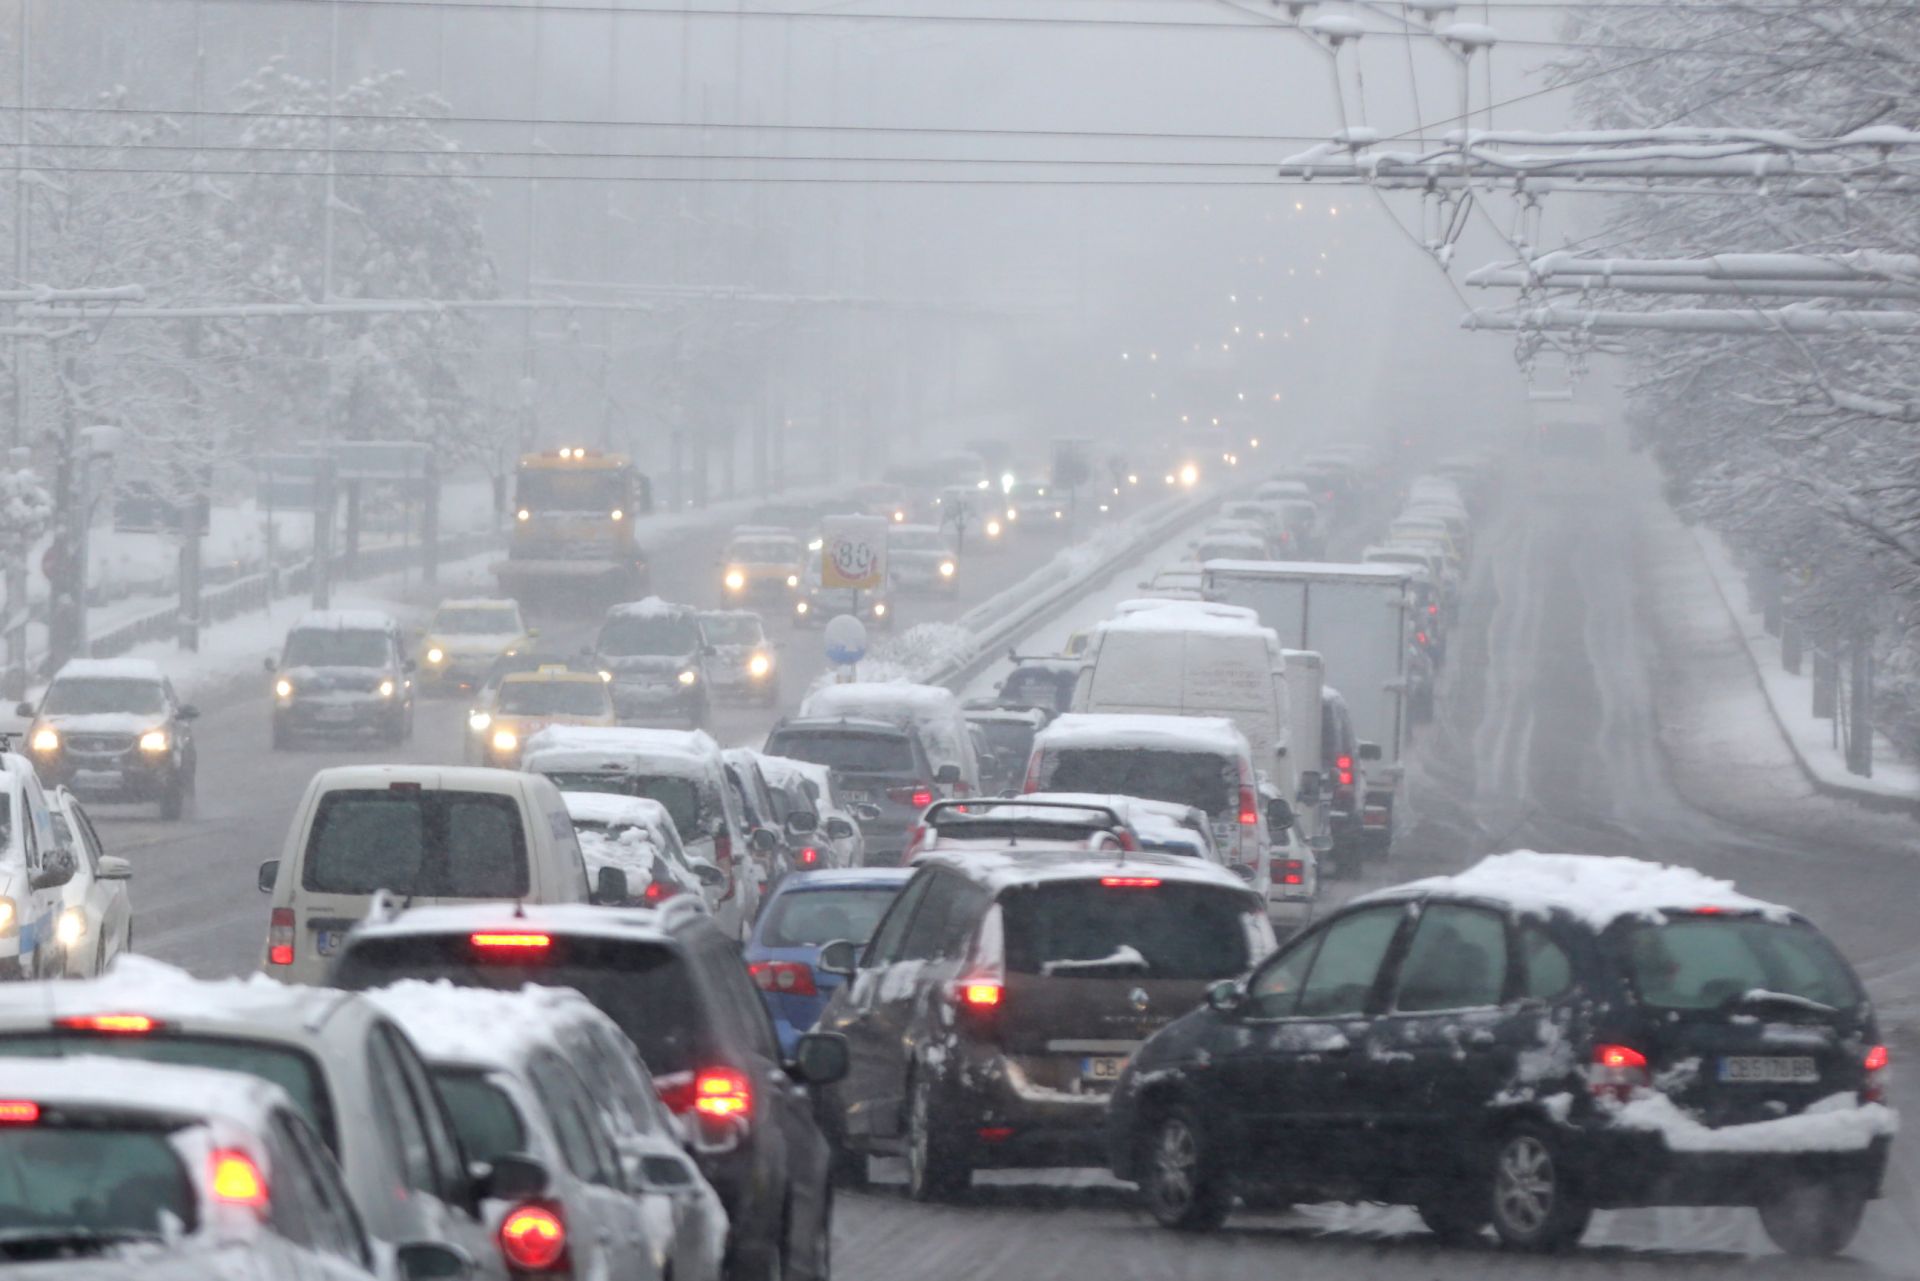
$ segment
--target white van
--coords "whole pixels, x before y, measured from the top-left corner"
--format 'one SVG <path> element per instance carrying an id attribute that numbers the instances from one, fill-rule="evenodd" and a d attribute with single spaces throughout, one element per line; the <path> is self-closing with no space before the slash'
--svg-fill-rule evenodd
<path id="1" fill-rule="evenodd" d="M 345 934 L 368 916 L 375 894 L 383 890 L 418 904 L 505 900 L 533 903 L 586 903 L 592 901 L 586 868 L 560 789 L 540 775 L 480 768 L 413 765 L 368 765 L 323 769 L 315 775 L 299 807 L 281 858 L 266 861 L 259 868 L 258 886 L 273 897 L 262 972 L 291 983 L 321 984 Z"/>

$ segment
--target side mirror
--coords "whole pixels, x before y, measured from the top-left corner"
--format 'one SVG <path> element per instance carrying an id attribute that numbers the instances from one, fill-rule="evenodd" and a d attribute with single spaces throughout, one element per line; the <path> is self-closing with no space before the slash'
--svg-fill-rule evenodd
<path id="1" fill-rule="evenodd" d="M 1272 798 L 1266 804 L 1266 820 L 1269 827 L 1274 833 L 1282 832 L 1294 826 L 1296 820 L 1294 811 L 1290 803 L 1283 798 Z"/>
<path id="2" fill-rule="evenodd" d="M 176 709 L 175 718 L 184 722 L 190 722 L 200 718 L 201 713 L 197 706 L 192 704 L 185 704 Z"/>
<path id="3" fill-rule="evenodd" d="M 103 881 L 119 881 L 132 879 L 133 871 L 131 863 L 125 857 L 110 855 L 101 855 L 97 862 L 96 879 Z"/>
<path id="4" fill-rule="evenodd" d="M 30 701 L 20 701 L 15 708 L 15 714 L 20 717 L 31 719 L 36 715 L 35 705 Z"/>
<path id="5" fill-rule="evenodd" d="M 1206 994 L 1206 1003 L 1210 1009 L 1223 1014 L 1234 1014 L 1243 1006 L 1246 996 L 1245 990 L 1237 980 L 1221 980 L 1208 988 Z"/>
<path id="6" fill-rule="evenodd" d="M 536 1158 L 523 1154 L 507 1154 L 494 1158 L 474 1180 L 474 1192 L 478 1200 L 493 1199 L 515 1201 L 540 1196 L 547 1191 L 550 1180 L 546 1166 Z"/>
<path id="7" fill-rule="evenodd" d="M 268 674 L 272 674 L 279 668 L 276 659 L 269 655 L 264 661 L 264 671 Z"/>
<path id="8" fill-rule="evenodd" d="M 597 871 L 593 896 L 595 904 L 605 906 L 619 906 L 630 902 L 630 889 L 625 869 L 609 866 L 602 866 Z"/>
<path id="9" fill-rule="evenodd" d="M 807 836 L 818 830 L 820 825 L 818 814 L 807 811 L 796 811 L 788 816 L 786 823 L 787 831 L 796 836 Z"/>
<path id="10" fill-rule="evenodd" d="M 855 834 L 856 829 L 852 823 L 843 818 L 831 817 L 825 822 L 825 833 L 829 840 L 837 841 L 851 839 Z"/>
<path id="11" fill-rule="evenodd" d="M 857 968 L 862 947 L 850 940 L 841 939 L 829 942 L 822 947 L 815 960 L 815 967 L 819 972 L 849 978 Z"/>
<path id="12" fill-rule="evenodd" d="M 71 881 L 77 869 L 71 850 L 61 849 L 54 852 L 40 869 L 36 870 L 30 878 L 30 889 L 37 890 L 60 888 Z"/>
<path id="13" fill-rule="evenodd" d="M 642 1190 L 651 1192 L 671 1194 L 686 1192 L 697 1186 L 698 1177 L 691 1164 L 683 1158 L 669 1154 L 649 1154 L 639 1158 L 637 1171 Z"/>
<path id="14" fill-rule="evenodd" d="M 846 1037 L 836 1033 L 809 1032 L 801 1036 L 796 1043 L 791 1072 L 803 1083 L 816 1086 L 832 1084 L 846 1077 L 850 1066 L 850 1052 Z"/>
<path id="15" fill-rule="evenodd" d="M 422 1241 L 402 1244 L 395 1249 L 395 1270 L 399 1281 L 468 1281 L 474 1271 L 472 1259 L 458 1247 L 439 1241 Z"/>
<path id="16" fill-rule="evenodd" d="M 935 773 L 935 782 L 944 786 L 949 786 L 959 783 L 963 778 L 959 764 L 949 763 L 938 767 Z"/>
<path id="17" fill-rule="evenodd" d="M 270 859 L 262 862 L 259 866 L 257 872 L 257 887 L 261 893 L 273 893 L 277 879 L 280 863 L 280 859 Z"/>
<path id="18" fill-rule="evenodd" d="M 753 830 L 748 842 L 749 849 L 756 854 L 768 854 L 773 852 L 778 844 L 778 837 L 770 828 L 758 827 Z"/>
<path id="19" fill-rule="evenodd" d="M 724 885 L 726 881 L 726 873 L 710 862 L 701 861 L 691 863 L 693 874 L 704 886 L 715 887 Z"/>
<path id="20" fill-rule="evenodd" d="M 1382 749 L 1377 743 L 1362 741 L 1357 745 L 1357 757 L 1364 762 L 1376 762 L 1383 759 Z"/>

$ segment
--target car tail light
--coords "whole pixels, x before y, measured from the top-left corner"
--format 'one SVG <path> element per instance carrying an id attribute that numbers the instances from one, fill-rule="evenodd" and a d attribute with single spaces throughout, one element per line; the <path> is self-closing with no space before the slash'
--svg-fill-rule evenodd
<path id="1" fill-rule="evenodd" d="M 491 932 L 477 932 L 470 935 L 470 944 L 480 951 L 522 955 L 529 952 L 544 952 L 552 946 L 552 935 L 539 932 L 513 931 L 495 931 Z"/>
<path id="2" fill-rule="evenodd" d="M 1014 1136 L 1015 1131 L 1013 1127 L 1007 1126 L 987 1126 L 978 1128 L 977 1134 L 980 1140 L 985 1143 L 995 1145 L 1007 1142 Z"/>
<path id="3" fill-rule="evenodd" d="M 32 1125 L 38 1122 L 41 1110 L 36 1102 L 24 1100 L 0 1100 L 0 1125 Z"/>
<path id="4" fill-rule="evenodd" d="M 1100 883 L 1103 887 L 1116 888 L 1155 888 L 1161 885 L 1161 878 L 1137 876 L 1109 876 L 1101 878 Z"/>
<path id="5" fill-rule="evenodd" d="M 804 867 L 812 867 L 817 865 L 819 856 L 817 848 L 812 846 L 806 846 L 799 851 L 799 864 Z"/>
<path id="6" fill-rule="evenodd" d="M 259 1167 L 248 1154 L 235 1150 L 216 1150 L 212 1156 L 212 1195 L 223 1203 L 261 1209 L 267 1205 L 267 1186 Z"/>
<path id="7" fill-rule="evenodd" d="M 721 1119 L 734 1117 L 745 1118 L 750 1115 L 752 1104 L 751 1085 L 744 1073 L 728 1068 L 704 1069 L 696 1075 L 693 1085 L 693 1110 L 704 1116 Z"/>
<path id="8" fill-rule="evenodd" d="M 1336 769 L 1338 773 L 1338 781 L 1341 786 L 1350 787 L 1354 785 L 1353 757 L 1349 755 L 1341 755 L 1336 758 Z"/>
<path id="9" fill-rule="evenodd" d="M 750 975 L 761 990 L 781 994 L 812 996 L 818 995 L 812 968 L 803 962 L 755 962 L 749 966 Z"/>
<path id="10" fill-rule="evenodd" d="M 271 911 L 268 940 L 268 959 L 270 964 L 278 966 L 289 966 L 295 962 L 295 937 L 296 925 L 295 914 L 292 908 L 276 908 Z"/>
<path id="11" fill-rule="evenodd" d="M 1040 779 L 1042 760 L 1041 754 L 1035 751 L 1030 758 L 1022 787 L 1022 793 L 1033 793 L 1040 790 Z"/>
<path id="12" fill-rule="evenodd" d="M 1427 631 L 1421 630 L 1416 633 L 1416 642 L 1423 647 L 1429 645 L 1429 637 Z"/>
<path id="13" fill-rule="evenodd" d="M 1427 613 L 1431 616 L 1437 616 L 1439 612 L 1439 607 L 1437 603 L 1430 603 L 1427 608 Z"/>
<path id="14" fill-rule="evenodd" d="M 732 900 L 737 888 L 734 874 L 732 845 L 730 833 L 723 830 L 714 836 L 714 849 L 715 863 L 726 876 L 724 892 L 721 897 L 722 901 Z"/>
<path id="15" fill-rule="evenodd" d="M 55 1025 L 65 1030 L 127 1035 L 140 1035 L 149 1033 L 162 1026 L 160 1022 L 148 1016 L 139 1014 L 98 1014 L 66 1017 L 55 1019 Z"/>
<path id="16" fill-rule="evenodd" d="M 923 783 L 916 783 L 911 785 L 891 787 L 887 789 L 888 798 L 898 804 L 907 804 L 923 809 L 933 802 L 934 795 L 930 785 Z"/>
<path id="17" fill-rule="evenodd" d="M 659 880 L 648 883 L 643 895 L 644 900 L 651 905 L 655 905 L 672 897 L 678 893 L 678 888 Z"/>
<path id="18" fill-rule="evenodd" d="M 1239 811 L 1238 820 L 1241 826 L 1256 826 L 1260 820 L 1255 789 L 1249 785 L 1243 784 L 1239 790 Z"/>
<path id="19" fill-rule="evenodd" d="M 977 1011 L 997 1008 L 1001 1005 L 1004 994 L 1004 985 L 998 980 L 984 979 L 966 981 L 956 984 L 955 993 L 959 1003 L 966 1008 Z"/>
<path id="20" fill-rule="evenodd" d="M 1289 859 L 1282 862 L 1282 883 L 1289 886 L 1304 886 L 1305 861 L 1296 859 Z"/>
<path id="21" fill-rule="evenodd" d="M 1885 1102 L 1891 1058 L 1889 1048 L 1883 1044 L 1876 1044 L 1868 1050 L 1863 1060 L 1863 1067 L 1866 1075 L 1861 1091 L 1862 1102 L 1876 1103 Z"/>
<path id="22" fill-rule="evenodd" d="M 1644 1053 L 1630 1046 L 1608 1043 L 1594 1045 L 1588 1076 L 1591 1091 L 1598 1097 L 1611 1097 L 1623 1102 L 1628 1100 L 1636 1089 L 1650 1086 L 1652 1082 L 1647 1059 Z"/>
<path id="23" fill-rule="evenodd" d="M 512 1268 L 525 1271 L 549 1271 L 557 1268 L 565 1257 L 567 1246 L 567 1231 L 558 1206 L 550 1203 L 532 1202 L 519 1205 L 505 1216 L 497 1233 L 502 1254 Z"/>

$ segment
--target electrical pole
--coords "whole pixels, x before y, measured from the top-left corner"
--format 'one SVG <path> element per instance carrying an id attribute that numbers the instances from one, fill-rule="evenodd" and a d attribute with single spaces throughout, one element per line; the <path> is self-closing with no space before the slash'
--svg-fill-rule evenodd
<path id="1" fill-rule="evenodd" d="M 29 272 L 31 210 L 26 175 L 30 145 L 30 117 L 32 101 L 30 0 L 16 0 L 18 15 L 16 42 L 18 51 L 19 132 L 14 174 L 15 286 L 25 289 Z M 5 564 L 7 680 L 24 682 L 27 660 L 30 581 L 27 558 L 30 548 L 24 544 L 8 549 Z M 17 451 L 29 449 L 28 338 L 16 336 L 12 341 L 14 413 L 10 445 Z"/>
<path id="2" fill-rule="evenodd" d="M 339 411 L 338 369 L 331 350 L 331 325 L 322 325 L 322 355 L 326 363 L 327 401 L 323 418 L 324 443 L 316 486 L 312 532 L 311 603 L 316 610 L 331 607 L 333 529 L 336 499 L 330 446 L 335 435 L 335 419 Z M 337 175 L 336 156 L 340 69 L 340 13 L 338 0 L 329 0 L 329 28 L 324 209 L 323 214 L 323 302 L 333 302 L 335 287 Z"/>
<path id="3" fill-rule="evenodd" d="M 200 646 L 200 629 L 203 535 L 200 524 L 203 496 L 208 496 L 210 479 L 199 466 L 189 463 L 185 471 L 185 501 L 179 504 L 179 645 L 184 651 L 197 652 Z M 186 320 L 185 351 L 186 368 L 185 403 L 190 439 L 196 440 L 204 427 L 199 400 L 198 376 L 203 344 L 203 320 Z M 204 97 L 205 55 L 202 0 L 195 0 L 193 11 L 193 113 L 190 138 L 197 162 Z M 204 224 L 206 195 L 199 174 L 193 175 L 188 195 L 189 222 L 195 242 L 193 267 L 199 276 L 204 266 L 205 229 Z"/>

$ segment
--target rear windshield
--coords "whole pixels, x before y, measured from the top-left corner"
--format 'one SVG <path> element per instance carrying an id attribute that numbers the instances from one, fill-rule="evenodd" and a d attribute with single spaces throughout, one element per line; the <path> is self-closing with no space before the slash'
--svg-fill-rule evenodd
<path id="1" fill-rule="evenodd" d="M 1238 802 L 1238 767 L 1233 759 L 1207 753 L 1138 748 L 1076 748 L 1047 750 L 1041 764 L 1039 790 L 1133 796 L 1196 807 L 1215 817 L 1233 810 Z"/>
<path id="2" fill-rule="evenodd" d="M 769 738 L 766 754 L 796 759 L 825 766 L 834 771 L 852 774 L 914 774 L 916 766 L 910 740 L 901 735 L 823 731 L 799 731 L 785 734 L 777 731 Z"/>
<path id="3" fill-rule="evenodd" d="M 1108 887 L 1096 881 L 1072 881 L 1040 885 L 1009 892 L 1002 897 L 1006 966 L 1013 973 L 1077 977 L 1133 977 L 1175 980 L 1208 980 L 1235 976 L 1251 966 L 1246 895 L 1237 891 L 1169 882 L 1150 887 Z"/>
<path id="4" fill-rule="evenodd" d="M 517 681 L 502 684 L 497 709 L 504 714 L 597 716 L 612 712 L 609 696 L 603 683 L 573 680 L 569 681 Z"/>
<path id="5" fill-rule="evenodd" d="M 697 781 L 674 775 L 639 775 L 616 771 L 542 771 L 562 792 L 586 792 L 635 797 L 657 801 L 666 809 L 677 830 L 694 838 L 702 831 L 700 787 Z"/>
<path id="6" fill-rule="evenodd" d="M 692 654 L 701 646 L 699 625 L 693 614 L 669 614 L 620 616 L 608 620 L 601 630 L 597 648 L 601 654 L 616 657 L 674 657 Z"/>
<path id="7" fill-rule="evenodd" d="M 433 1074 L 438 1091 L 446 1104 L 462 1151 L 470 1161 L 492 1162 L 500 1156 L 526 1152 L 526 1135 L 520 1116 L 512 1100 L 482 1073 L 468 1070 L 435 1069 Z"/>
<path id="8" fill-rule="evenodd" d="M 388 635 L 380 630 L 298 629 L 289 635 L 283 660 L 287 666 L 370 668 L 387 666 L 391 652 Z"/>
<path id="9" fill-rule="evenodd" d="M 165 1129 L 77 1117 L 74 1123 L 0 1127 L 0 1260 L 21 1261 L 58 1256 L 57 1243 L 63 1238 L 102 1236 L 158 1237 L 197 1226 L 197 1191 Z"/>
<path id="10" fill-rule="evenodd" d="M 768 948 L 812 947 L 845 938 L 861 945 L 868 941 L 882 916 L 902 887 L 896 886 L 797 891 L 777 897 L 760 932 L 759 943 Z"/>
<path id="11" fill-rule="evenodd" d="M 1669 918 L 1662 924 L 1636 923 L 1625 929 L 1627 965 L 1641 1002 L 1660 1008 L 1686 1010 L 1732 1009 L 1758 995 L 1775 994 L 1837 1008 L 1849 1008 L 1864 999 L 1850 968 L 1825 938 L 1805 923 L 1773 921 L 1758 917 L 1712 915 Z"/>
<path id="12" fill-rule="evenodd" d="M 1064 711 L 1070 701 L 1076 677 L 1075 673 L 1062 673 L 1039 670 L 1016 670 L 1007 677 L 1001 687 L 999 696 L 1004 701 L 1030 706 Z"/>
<path id="13" fill-rule="evenodd" d="M 710 615 L 702 615 L 701 626 L 709 642 L 716 645 L 757 645 L 764 643 L 765 635 L 761 619 L 756 615 L 747 614 L 729 615 Z"/>
<path id="14" fill-rule="evenodd" d="M 517 609 L 490 607 L 456 607 L 441 610 L 434 615 L 429 631 L 445 635 L 518 635 L 522 629 Z"/>
<path id="15" fill-rule="evenodd" d="M 731 545 L 725 555 L 728 560 L 753 564 L 792 564 L 800 559 L 800 548 L 797 541 L 781 539 L 764 539 L 737 542 Z"/>
<path id="16" fill-rule="evenodd" d="M 213 1036 L 189 1035 L 168 1031 L 142 1036 L 113 1035 L 61 1030 L 0 1034 L 0 1058 L 102 1057 L 239 1072 L 277 1084 L 330 1146 L 337 1146 L 333 1117 L 319 1067 L 305 1052 L 285 1046 Z"/>
<path id="17" fill-rule="evenodd" d="M 128 713 L 146 715 L 161 715 L 166 711 L 163 689 L 157 682 L 136 679 L 76 677 L 57 680 L 47 689 L 41 711 L 51 715 L 63 714 Z"/>
<path id="18" fill-rule="evenodd" d="M 538 961 L 498 961 L 485 958 L 462 936 L 408 936 L 360 939 L 351 943 L 331 975 L 334 985 L 350 990 L 367 990 L 407 979 L 448 980 L 458 985 L 512 992 L 529 984 L 578 990 L 631 1038 L 654 1077 L 691 1070 L 709 1042 L 687 969 L 675 951 L 663 944 L 607 939 L 556 937 Z"/>
<path id="19" fill-rule="evenodd" d="M 524 896 L 529 890 L 528 854 L 518 802 L 511 796 L 490 793 L 431 790 L 352 789 L 326 793 L 319 802 L 303 865 L 303 888 L 312 892 L 365 895 L 380 889 L 425 897 L 503 898 Z"/>
<path id="20" fill-rule="evenodd" d="M 1016 764 L 1024 764 L 1029 754 L 1036 731 L 1031 723 L 984 721 L 975 723 L 981 727 L 989 748 L 1003 768 L 1010 768 Z"/>

